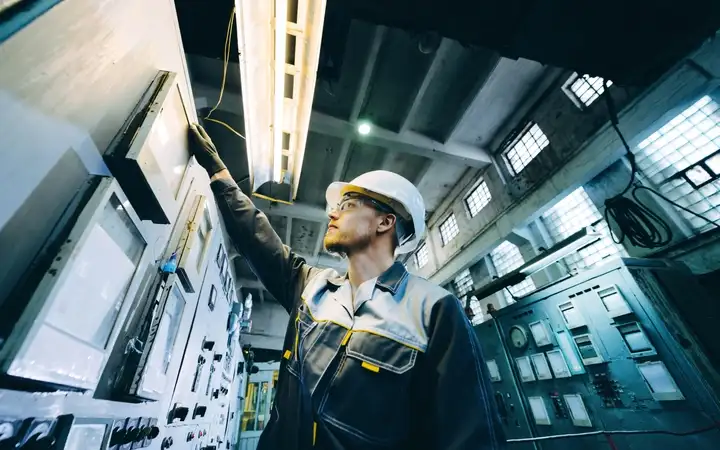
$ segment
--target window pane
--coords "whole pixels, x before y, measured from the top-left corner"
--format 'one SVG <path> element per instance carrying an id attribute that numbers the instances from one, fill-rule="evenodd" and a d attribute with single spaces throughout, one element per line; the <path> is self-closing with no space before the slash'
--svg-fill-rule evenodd
<path id="1" fill-rule="evenodd" d="M 715 152 L 720 146 L 720 104 L 712 100 L 710 96 L 705 96 L 674 118 L 642 142 L 633 150 L 639 170 L 658 186 L 661 193 L 673 201 L 711 220 L 720 220 L 720 180 L 716 180 L 696 190 L 683 178 L 669 179 L 676 174 Z M 685 211 L 678 209 L 679 213 L 686 218 L 692 229 L 698 233 L 712 229 L 712 225 Z"/>
<path id="2" fill-rule="evenodd" d="M 482 179 L 475 189 L 464 199 L 470 213 L 471 217 L 475 217 L 483 207 L 487 205 L 491 200 L 491 195 L 485 181 Z"/>
<path id="3" fill-rule="evenodd" d="M 549 143 L 548 139 L 537 124 L 532 124 L 522 137 L 509 150 L 505 152 L 505 157 L 515 174 L 520 173 Z"/>
<path id="4" fill-rule="evenodd" d="M 570 86 L 570 90 L 576 95 L 577 99 L 581 101 L 584 105 L 588 106 L 594 102 L 604 91 L 604 82 L 603 78 L 597 77 L 592 77 L 586 74 L 578 77 Z M 608 86 L 612 86 L 612 82 L 608 80 Z"/>
<path id="5" fill-rule="evenodd" d="M 459 230 L 457 222 L 453 213 L 439 226 L 442 242 L 444 246 L 451 241 L 459 234 Z"/>
<path id="6" fill-rule="evenodd" d="M 469 269 L 465 269 L 455 278 L 454 283 L 458 298 L 462 298 L 464 296 L 473 289 L 473 281 L 469 271 Z"/>
<path id="7" fill-rule="evenodd" d="M 499 276 L 502 276 L 523 265 L 524 260 L 517 246 L 505 240 L 489 254 Z M 520 283 L 508 288 L 511 293 L 515 296 L 521 296 L 535 290 L 535 286 L 531 278 L 527 278 Z M 507 291 L 503 291 L 508 303 L 513 303 L 514 299 L 507 294 Z"/>
<path id="8" fill-rule="evenodd" d="M 543 221 L 550 235 L 555 242 L 559 242 L 585 227 L 595 224 L 595 228 L 604 236 L 600 240 L 563 259 L 570 269 L 586 269 L 602 261 L 619 256 L 628 256 L 622 246 L 613 242 L 607 222 L 602 220 L 602 216 L 590 199 L 584 189 L 580 187 L 564 198 L 543 214 Z"/>
<path id="9" fill-rule="evenodd" d="M 415 254 L 416 266 L 418 269 L 424 267 L 429 261 L 429 251 L 426 244 L 422 244 L 418 249 Z"/>

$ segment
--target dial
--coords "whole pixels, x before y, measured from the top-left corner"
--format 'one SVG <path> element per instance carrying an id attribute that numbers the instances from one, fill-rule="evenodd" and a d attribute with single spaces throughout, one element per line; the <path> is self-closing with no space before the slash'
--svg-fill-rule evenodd
<path id="1" fill-rule="evenodd" d="M 528 343 L 528 338 L 526 330 L 522 327 L 518 325 L 514 325 L 510 330 L 509 334 L 510 342 L 512 346 L 518 349 L 522 349 L 526 347 Z"/>

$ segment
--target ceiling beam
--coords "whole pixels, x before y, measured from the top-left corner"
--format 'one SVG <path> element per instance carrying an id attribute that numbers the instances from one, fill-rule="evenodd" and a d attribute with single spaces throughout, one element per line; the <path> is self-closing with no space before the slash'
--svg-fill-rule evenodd
<path id="1" fill-rule="evenodd" d="M 385 26 L 377 26 L 374 31 L 373 38 L 363 70 L 356 95 L 353 102 L 350 115 L 350 122 L 355 123 L 358 119 L 367 95 L 368 90 L 379 52 L 386 30 Z M 340 180 L 343 174 L 346 163 L 348 158 L 353 136 L 347 136 L 343 140 L 340 150 L 340 154 L 334 170 L 333 180 Z"/>
<path id="2" fill-rule="evenodd" d="M 340 160 L 346 159 L 350 145 L 353 140 L 364 142 L 391 150 L 425 157 L 436 160 L 442 159 L 473 167 L 481 168 L 491 164 L 491 159 L 487 150 L 476 146 L 460 142 L 453 142 L 443 143 L 411 131 L 407 131 L 402 134 L 375 126 L 369 136 L 358 136 L 355 121 L 346 120 L 313 111 L 311 115 L 310 126 L 311 131 L 340 138 L 349 142 L 341 147 Z M 219 109 L 235 114 L 242 117 L 242 101 L 239 93 L 226 90 Z M 219 94 L 219 89 L 196 83 L 192 88 L 197 101 L 204 99 L 216 99 Z M 335 171 L 341 173 L 334 179 L 339 179 L 343 168 Z M 343 159 L 343 149 L 346 153 Z"/>
<path id="3" fill-rule="evenodd" d="M 442 143 L 417 133 L 409 131 L 402 134 L 374 126 L 370 134 L 366 136 L 357 136 L 356 124 L 336 117 L 313 111 L 310 124 L 311 129 L 316 132 L 345 139 L 353 139 L 390 150 L 417 155 L 433 159 L 443 159 L 450 160 L 472 167 L 485 167 L 491 163 L 490 155 L 485 149 L 459 142 Z"/>
<path id="4" fill-rule="evenodd" d="M 430 84 L 439 70 L 443 66 L 443 62 L 453 43 L 449 39 L 443 38 L 438 48 L 434 54 L 432 61 L 428 69 L 420 86 L 416 92 L 413 101 L 400 126 L 400 135 L 409 130 L 411 125 Z"/>

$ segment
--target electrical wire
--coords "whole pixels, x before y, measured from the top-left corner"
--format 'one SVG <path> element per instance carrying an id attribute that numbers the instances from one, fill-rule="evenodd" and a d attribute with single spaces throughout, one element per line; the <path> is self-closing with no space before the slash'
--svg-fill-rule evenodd
<path id="1" fill-rule="evenodd" d="M 507 439 L 507 443 L 517 443 L 532 442 L 572 438 L 577 437 L 582 437 L 603 435 L 607 437 L 614 435 L 640 435 L 657 434 L 681 437 L 704 433 L 710 431 L 720 429 L 720 423 L 716 422 L 709 426 L 688 431 L 680 432 L 665 430 L 602 430 L 580 433 L 575 433 L 555 435 L 526 438 Z"/>
<path id="2" fill-rule="evenodd" d="M 706 221 L 720 228 L 720 224 L 705 217 L 671 200 L 655 190 L 645 186 L 635 184 L 637 169 L 635 157 L 618 125 L 618 117 L 614 102 L 608 90 L 609 86 L 607 80 L 604 80 L 605 98 L 611 125 L 621 141 L 626 151 L 626 157 L 630 165 L 631 171 L 630 179 L 622 192 L 610 198 L 605 201 L 605 220 L 610 225 L 610 217 L 616 222 L 619 233 L 617 241 L 611 233 L 611 237 L 615 243 L 623 243 L 626 237 L 633 246 L 648 249 L 655 249 L 663 247 L 671 243 L 673 239 L 673 232 L 668 222 L 650 208 L 638 197 L 637 193 L 642 190 L 649 192 L 678 208 Z M 632 199 L 625 196 L 629 191 Z"/>
<path id="3" fill-rule="evenodd" d="M 220 105 L 222 101 L 227 80 L 227 73 L 231 48 L 230 41 L 230 37 L 232 33 L 232 27 L 234 23 L 236 9 L 233 7 L 228 24 L 225 41 L 223 57 L 223 73 L 219 96 L 217 102 L 204 118 L 206 120 L 217 123 L 224 126 L 226 128 L 242 139 L 246 139 L 245 137 L 231 126 L 223 121 L 210 117 L 217 109 Z"/>

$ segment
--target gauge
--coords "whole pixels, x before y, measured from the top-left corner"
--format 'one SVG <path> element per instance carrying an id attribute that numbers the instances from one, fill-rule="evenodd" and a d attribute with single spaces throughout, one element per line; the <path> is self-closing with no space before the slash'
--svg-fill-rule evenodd
<path id="1" fill-rule="evenodd" d="M 509 334 L 510 342 L 512 346 L 518 349 L 522 349 L 526 347 L 528 343 L 528 338 L 526 330 L 522 327 L 518 325 L 514 325 L 510 330 Z"/>

